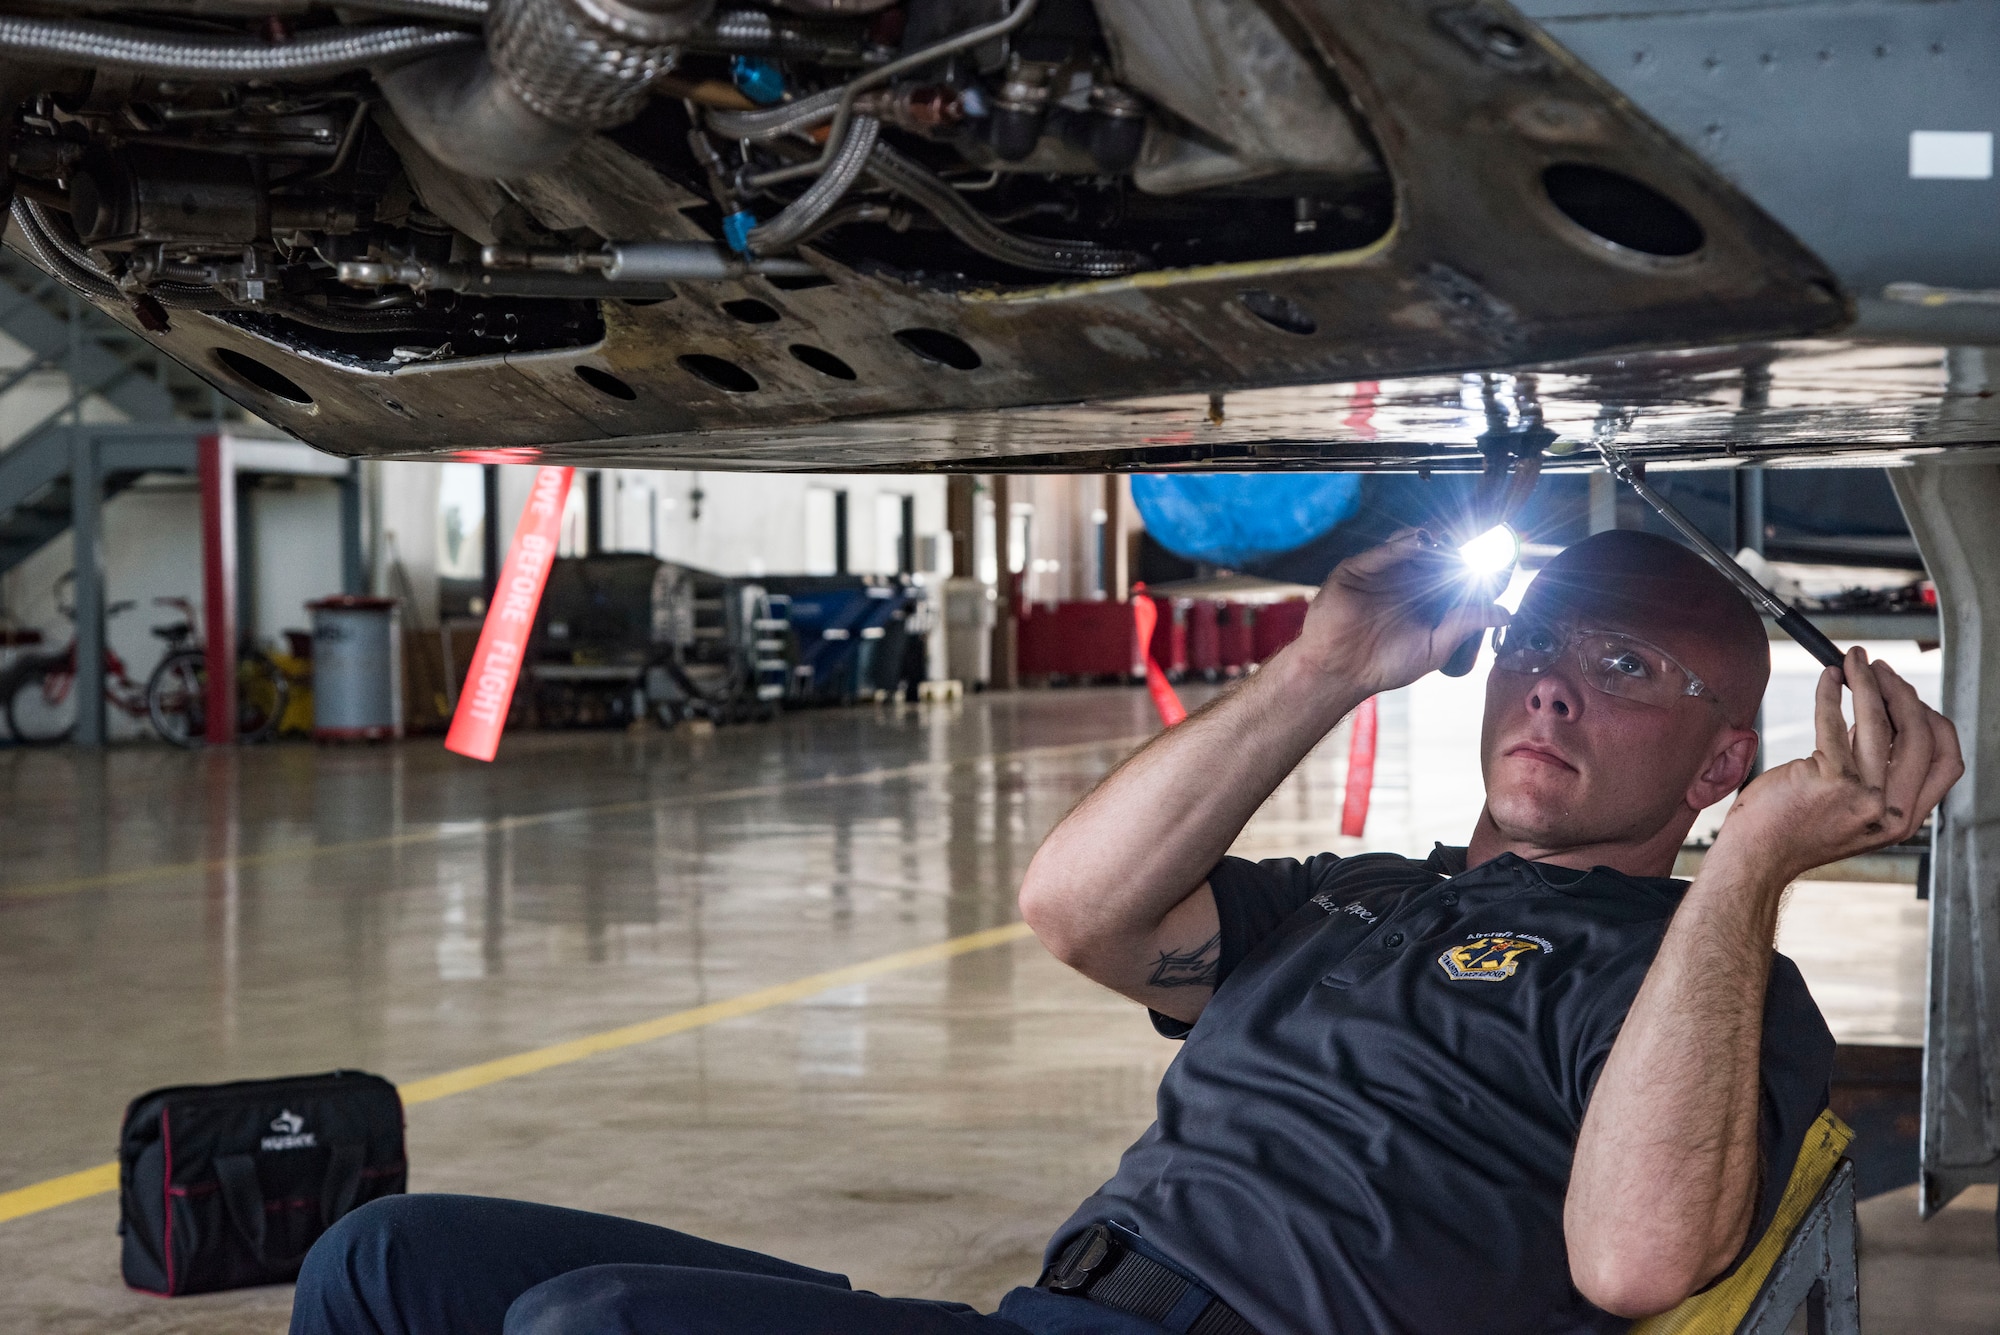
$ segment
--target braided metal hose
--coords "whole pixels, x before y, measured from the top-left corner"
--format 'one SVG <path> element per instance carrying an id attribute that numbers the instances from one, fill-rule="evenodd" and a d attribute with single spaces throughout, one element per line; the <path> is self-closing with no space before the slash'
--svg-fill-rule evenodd
<path id="1" fill-rule="evenodd" d="M 88 20 L 47 20 L 0 15 L 0 52 L 18 59 L 62 66 L 126 70 L 169 76 L 230 81 L 255 78 L 307 79 L 331 76 L 369 66 L 390 65 L 478 41 L 477 36 L 463 30 L 412 26 L 307 30 L 281 46 L 254 39 L 183 36 Z"/>
<path id="2" fill-rule="evenodd" d="M 813 232 L 817 223 L 839 204 L 868 166 L 872 150 L 877 146 L 880 124 L 875 118 L 863 116 L 851 120 L 846 138 L 830 166 L 809 188 L 771 220 L 750 230 L 746 238 L 747 248 L 754 254 L 764 255 L 788 251 Z"/>
<path id="3" fill-rule="evenodd" d="M 106 300 L 122 300 L 122 295 L 110 280 L 88 265 L 78 266 L 41 225 L 38 205 L 17 195 L 12 202 L 10 212 L 35 262 L 67 287 L 85 297 Z"/>
<path id="4" fill-rule="evenodd" d="M 870 152 L 867 172 L 875 181 L 921 205 L 965 244 L 987 256 L 1027 270 L 1094 278 L 1118 277 L 1143 268 L 1148 261 L 1136 252 L 1108 248 L 1090 242 L 1053 240 L 1025 237 L 1004 230 L 971 207 L 958 191 L 926 168 L 879 141 Z"/>
<path id="5" fill-rule="evenodd" d="M 342 7 L 377 13 L 393 14 L 448 23 L 460 23 L 475 27 L 482 26 L 489 11 L 489 0 L 351 0 Z"/>
<path id="6" fill-rule="evenodd" d="M 733 140 L 764 140 L 807 128 L 824 121 L 833 114 L 841 99 L 843 88 L 835 87 L 776 107 L 741 111 L 710 109 L 706 112 L 707 125 L 723 138 Z"/>
<path id="7" fill-rule="evenodd" d="M 66 226 L 48 209 L 33 201 L 17 196 L 10 210 L 34 258 L 59 281 L 86 298 L 126 304 L 131 298 L 92 262 L 87 252 L 70 235 Z M 233 309 L 233 303 L 210 287 L 163 282 L 149 287 L 144 292 L 169 308 L 205 310 Z"/>

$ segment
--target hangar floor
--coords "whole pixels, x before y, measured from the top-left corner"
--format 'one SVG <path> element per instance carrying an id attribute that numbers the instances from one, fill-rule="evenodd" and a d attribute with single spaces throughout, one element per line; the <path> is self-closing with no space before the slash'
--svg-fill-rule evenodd
<path id="1" fill-rule="evenodd" d="M 876 1290 L 986 1302 L 1035 1273 L 1042 1241 L 1149 1121 L 1152 1088 L 1174 1052 L 1133 1008 L 1062 969 L 1014 927 L 1013 889 L 1038 839 L 1078 795 L 1155 728 L 1143 691 L 1092 690 L 977 697 L 962 704 L 809 714 L 721 734 L 550 734 L 510 737 L 499 766 L 473 766 L 425 740 L 385 749 L 0 751 L 7 852 L 0 876 L 0 1194 L 102 1163 L 126 1099 L 153 1086 L 350 1066 L 380 1071 L 405 1085 L 414 1189 L 505 1194 L 642 1217 L 850 1274 Z M 100 1193 L 42 1210 L 17 1192 L 0 1221 L 0 1329 L 25 1332 L 238 1335 L 282 1331 L 290 1293 L 274 1289 L 156 1302 L 118 1283 L 111 1197 Z M 1923 1227 L 1905 1191 L 1863 1205 L 1867 1330 L 1951 1335 L 2000 1327 L 1990 1187 Z M 1857 1024 L 1885 1012 L 1895 1042 L 1921 990 L 1921 915 L 1902 890 L 1857 905 L 1826 932 L 1788 923 L 1788 948 L 1815 957 Z M 1344 740 L 1338 733 L 1267 806 L 1243 846 L 1258 855 L 1326 846 L 1338 817 Z M 1402 847 L 1411 776 L 1387 708 L 1375 846 Z"/>

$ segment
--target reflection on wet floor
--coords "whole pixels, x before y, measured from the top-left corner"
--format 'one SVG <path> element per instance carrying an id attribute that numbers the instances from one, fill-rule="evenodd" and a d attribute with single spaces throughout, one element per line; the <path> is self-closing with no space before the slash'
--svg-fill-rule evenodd
<path id="1" fill-rule="evenodd" d="M 407 1082 L 1013 922 L 1015 885 L 1046 828 L 1157 725 L 1143 691 L 1090 690 L 980 697 L 960 704 L 807 714 L 705 737 L 662 733 L 518 735 L 490 768 L 445 755 L 434 740 L 359 750 L 0 752 L 7 853 L 0 872 L 0 1192 L 105 1161 L 126 1099 L 154 1086 L 355 1066 Z M 1042 1242 L 1150 1119 L 1152 1089 L 1173 1052 L 1135 1008 L 1069 973 L 1027 939 L 868 977 L 813 996 L 413 1107 L 409 1121 L 413 1188 L 506 1194 L 634 1215 L 846 1272 L 869 1288 L 984 1302 L 1036 1273 Z M 283 1288 L 158 1303 L 118 1285 L 111 1199 L 100 1196 L 0 1225 L 0 1330 L 265 1333 L 284 1328 Z M 1238 849 L 1255 857 L 1335 847 L 1347 739 L 1338 732 L 1270 799 Z M 1411 793 L 1435 789 L 1424 766 L 1461 766 L 1411 731 L 1408 700 L 1387 705 L 1373 846 L 1401 848 L 1448 810 L 1417 810 Z M 1900 988 L 1911 966 L 1902 953 L 1870 984 Z"/>

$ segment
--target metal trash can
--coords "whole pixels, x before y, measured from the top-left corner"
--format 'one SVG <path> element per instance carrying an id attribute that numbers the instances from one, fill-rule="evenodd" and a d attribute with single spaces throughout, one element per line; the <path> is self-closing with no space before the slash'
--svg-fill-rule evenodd
<path id="1" fill-rule="evenodd" d="M 394 598 L 338 594 L 306 604 L 312 618 L 313 649 L 314 739 L 324 741 L 376 740 L 403 736 L 400 606 Z"/>

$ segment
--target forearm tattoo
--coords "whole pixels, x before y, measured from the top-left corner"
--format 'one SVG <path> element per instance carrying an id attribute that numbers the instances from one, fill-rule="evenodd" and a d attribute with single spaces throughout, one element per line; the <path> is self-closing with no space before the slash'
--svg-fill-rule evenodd
<path id="1" fill-rule="evenodd" d="M 1199 987 L 1216 988 L 1219 976 L 1220 936 L 1219 932 L 1198 947 L 1185 951 L 1162 951 L 1148 979 L 1149 985 L 1160 988 Z"/>

